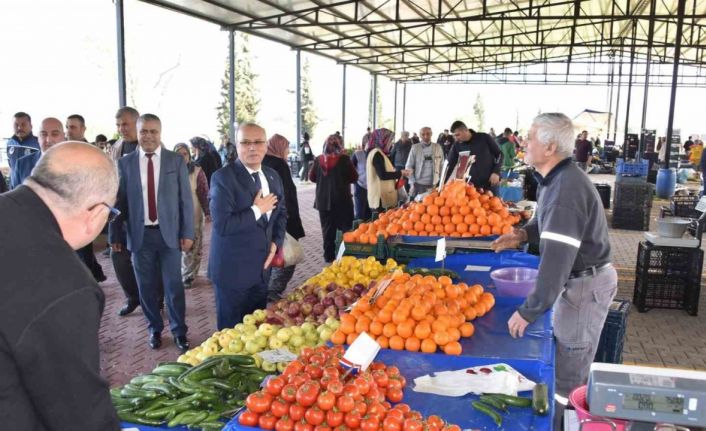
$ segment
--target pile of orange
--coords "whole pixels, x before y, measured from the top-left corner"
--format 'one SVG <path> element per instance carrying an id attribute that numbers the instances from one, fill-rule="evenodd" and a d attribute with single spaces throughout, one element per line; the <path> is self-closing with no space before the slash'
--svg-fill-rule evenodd
<path id="1" fill-rule="evenodd" d="M 451 355 L 460 355 L 463 350 L 459 341 L 461 337 L 471 337 L 474 332 L 474 325 L 470 321 L 487 313 L 496 304 L 492 294 L 484 291 L 482 286 L 478 285 L 469 286 L 464 283 L 454 284 L 448 276 L 414 275 L 398 272 L 391 276 L 392 280 L 385 290 L 375 298 L 377 288 L 373 288 L 360 298 L 351 311 L 340 316 L 340 327 L 332 334 L 331 341 L 335 344 L 351 344 L 363 331 L 373 337 L 384 348 L 417 352 L 433 353 L 440 349 L 445 353 Z"/>
<path id="2" fill-rule="evenodd" d="M 343 241 L 350 243 L 359 243 L 376 244 L 378 235 L 386 237 L 398 235 L 463 237 L 480 237 L 508 233 L 520 220 L 520 216 L 510 214 L 507 207 L 501 199 L 493 196 L 492 192 L 488 191 L 481 193 L 473 186 L 459 180 L 446 185 L 440 194 L 435 190 L 424 198 L 422 202 L 415 202 L 403 207 L 381 213 L 378 219 L 370 223 L 362 223 L 356 230 L 343 234 Z"/>

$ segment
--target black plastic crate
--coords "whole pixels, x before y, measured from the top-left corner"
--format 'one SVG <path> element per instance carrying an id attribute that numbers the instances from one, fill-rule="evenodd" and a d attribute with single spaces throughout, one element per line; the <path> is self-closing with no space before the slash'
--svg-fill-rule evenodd
<path id="1" fill-rule="evenodd" d="M 673 215 L 678 217 L 693 218 L 698 218 L 702 215 L 700 212 L 695 210 L 695 208 L 700 198 L 696 195 L 676 195 L 672 197 L 671 208 Z"/>
<path id="2" fill-rule="evenodd" d="M 611 185 L 604 183 L 594 183 L 595 186 L 598 192 L 602 202 L 604 209 L 609 209 L 610 207 Z"/>
<path id="3" fill-rule="evenodd" d="M 651 208 L 653 199 L 653 185 L 644 181 L 643 183 L 615 183 L 615 194 L 613 204 L 614 208 L 635 208 L 640 207 L 647 208 Z"/>
<path id="4" fill-rule="evenodd" d="M 650 243 L 642 241 L 638 248 L 638 252 L 636 266 L 636 271 L 642 272 L 646 275 L 693 277 L 700 277 L 703 260 L 703 251 L 699 248 L 675 247 L 656 246 Z"/>
<path id="5" fill-rule="evenodd" d="M 650 212 L 649 208 L 632 208 L 618 207 L 614 205 L 613 210 L 611 227 L 618 229 L 634 230 L 643 231 L 648 231 L 650 227 Z"/>
<path id="6" fill-rule="evenodd" d="M 611 305 L 603 327 L 597 351 L 593 362 L 615 363 L 616 364 L 622 363 L 622 355 L 627 325 L 627 319 L 631 306 L 630 301 L 614 301 Z"/>

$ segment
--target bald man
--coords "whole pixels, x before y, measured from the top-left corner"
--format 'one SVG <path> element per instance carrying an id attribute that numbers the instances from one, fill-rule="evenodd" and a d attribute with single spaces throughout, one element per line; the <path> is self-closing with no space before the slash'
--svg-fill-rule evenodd
<path id="1" fill-rule="evenodd" d="M 111 402 L 108 384 L 100 375 L 98 335 L 105 299 L 102 291 L 73 251 L 93 241 L 114 213 L 113 207 L 118 187 L 118 177 L 114 165 L 104 153 L 88 144 L 68 141 L 46 150 L 31 175 L 16 189 L 0 196 L 0 217 L 3 221 L 0 238 L 3 248 L 13 251 L 0 260 L 0 273 L 4 275 L 0 288 L 0 408 L 1 428 L 9 430 L 120 430 L 119 421 Z"/>
<path id="2" fill-rule="evenodd" d="M 54 145 L 59 143 L 65 141 L 64 128 L 61 121 L 53 117 L 42 119 L 39 135 L 40 152 L 35 152 L 31 154 L 24 156 L 17 160 L 15 167 L 11 172 L 10 185 L 10 190 L 18 187 L 30 174 L 32 170 L 40 159 L 41 155 Z"/>

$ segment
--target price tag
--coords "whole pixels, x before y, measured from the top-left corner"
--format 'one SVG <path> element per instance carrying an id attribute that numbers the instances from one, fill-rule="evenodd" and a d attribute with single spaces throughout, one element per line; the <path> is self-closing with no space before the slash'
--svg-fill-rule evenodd
<path id="1" fill-rule="evenodd" d="M 347 363 L 359 366 L 362 371 L 366 370 L 375 358 L 381 348 L 381 346 L 371 337 L 363 331 L 355 340 L 346 351 L 343 358 Z"/>
<path id="2" fill-rule="evenodd" d="M 345 249 L 345 242 L 342 240 L 339 247 L 337 255 L 336 260 L 340 260 L 344 255 Z"/>
<path id="3" fill-rule="evenodd" d="M 447 238 L 443 237 L 437 241 L 435 259 L 436 262 L 441 261 L 446 258 L 446 239 Z"/>
<path id="4" fill-rule="evenodd" d="M 695 209 L 700 212 L 706 212 L 706 196 L 702 196 L 704 197 L 701 197 L 696 206 Z"/>
<path id="5" fill-rule="evenodd" d="M 485 266 L 467 265 L 464 270 L 464 271 L 469 272 L 488 272 L 492 269 L 491 268 L 490 266 Z"/>
<path id="6" fill-rule="evenodd" d="M 291 353 L 288 349 L 284 348 L 263 351 L 259 353 L 259 354 L 262 359 L 271 363 L 290 362 L 296 359 L 298 355 Z"/>

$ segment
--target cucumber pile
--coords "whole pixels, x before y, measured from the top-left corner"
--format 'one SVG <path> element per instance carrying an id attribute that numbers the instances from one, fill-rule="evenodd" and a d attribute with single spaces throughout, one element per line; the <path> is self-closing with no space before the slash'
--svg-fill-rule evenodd
<path id="1" fill-rule="evenodd" d="M 473 408 L 482 413 L 490 417 L 498 427 L 502 426 L 502 414 L 507 413 L 509 407 L 532 408 L 535 414 L 542 416 L 548 414 L 549 409 L 548 400 L 548 389 L 546 384 L 537 384 L 534 389 L 532 398 L 519 397 L 501 394 L 484 394 L 480 396 L 480 401 L 472 401 Z"/>
<path id="2" fill-rule="evenodd" d="M 182 425 L 206 431 L 221 430 L 225 424 L 219 420 L 231 418 L 244 404 L 245 399 L 249 394 L 258 390 L 261 383 L 269 373 L 256 367 L 255 360 L 250 356 L 236 355 L 222 355 L 211 357 L 195 367 L 188 364 L 173 362 L 160 363 L 150 374 L 137 376 L 124 386 L 120 388 L 111 389 L 111 398 L 121 420 L 132 423 L 155 426 L 166 425 L 170 427 Z"/>

